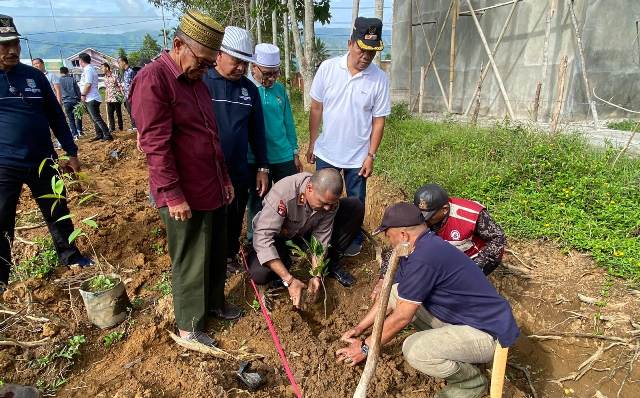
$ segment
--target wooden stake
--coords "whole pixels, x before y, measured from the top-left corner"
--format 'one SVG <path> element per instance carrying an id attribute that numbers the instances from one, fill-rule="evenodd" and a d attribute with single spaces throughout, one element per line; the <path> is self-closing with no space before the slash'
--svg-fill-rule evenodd
<path id="1" fill-rule="evenodd" d="M 453 6 L 453 0 L 452 1 L 449 8 L 443 20 L 443 23 L 440 30 L 433 49 L 431 48 L 424 25 L 425 24 L 420 24 L 422 29 L 425 41 L 430 58 L 428 63 L 426 69 L 424 77 L 425 79 L 429 72 L 429 69 L 433 66 L 434 71 L 437 82 L 441 91 L 445 107 L 449 108 L 448 107 L 448 101 L 447 96 L 440 77 L 438 70 L 436 66 L 433 62 L 434 61 L 439 42 L 443 32 L 446 25 L 446 22 L 451 11 Z M 414 0 L 414 4 L 416 5 L 417 11 L 420 17 L 422 16 L 422 13 L 419 0 Z"/>
<path id="2" fill-rule="evenodd" d="M 538 115 L 541 91 L 542 87 L 547 81 L 548 68 L 549 58 L 548 53 L 550 37 L 551 27 L 551 22 L 556 11 L 557 5 L 557 0 L 549 0 L 549 6 L 547 15 L 546 19 L 545 36 L 543 51 L 543 73 L 541 81 L 538 83 L 538 87 L 536 89 L 536 95 L 534 105 L 533 121 L 538 121 Z"/>
<path id="3" fill-rule="evenodd" d="M 375 370 L 380 353 L 380 342 L 384 321 L 386 316 L 389 297 L 397 269 L 400 257 L 408 256 L 410 252 L 409 242 L 405 242 L 398 245 L 393 251 L 386 274 L 384 278 L 382 291 L 379 297 L 378 308 L 372 331 L 372 342 L 366 364 L 353 398 L 366 398 L 366 394 L 368 385 L 375 374 Z"/>
<path id="4" fill-rule="evenodd" d="M 453 87 L 455 75 L 456 42 L 456 38 L 457 22 L 459 15 L 459 0 L 454 0 L 453 11 L 451 18 L 451 33 L 450 54 L 449 77 L 449 92 L 448 105 L 447 109 L 450 114 L 452 110 Z"/>
<path id="5" fill-rule="evenodd" d="M 517 5 L 520 0 L 514 0 L 508 16 L 504 23 L 495 45 L 492 53 L 495 58 L 495 56 L 504 36 L 512 18 L 515 12 Z M 476 86 L 476 90 L 469 103 L 465 111 L 464 115 L 467 116 L 471 108 L 475 101 L 476 97 L 479 97 L 480 95 L 483 83 L 488 73 L 489 69 L 489 65 L 486 65 L 483 69 L 481 66 L 481 75 L 478 81 Z"/>
<path id="6" fill-rule="evenodd" d="M 470 10 L 472 18 L 475 24 L 477 29 L 490 62 L 495 75 L 496 80 L 497 80 L 510 117 L 513 120 L 515 120 L 515 116 L 500 74 L 494 59 L 488 45 L 486 38 L 473 9 L 471 2 L 471 0 L 466 0 Z"/>
<path id="7" fill-rule="evenodd" d="M 498 341 L 496 345 L 493 362 L 490 389 L 490 398 L 502 398 L 503 389 L 504 383 L 504 377 L 507 363 L 508 355 L 508 347 L 503 348 Z"/>
<path id="8" fill-rule="evenodd" d="M 426 68 L 423 65 L 421 68 L 421 73 L 419 91 L 419 96 L 418 113 L 421 114 L 423 113 L 424 90 L 425 80 Z"/>
<path id="9" fill-rule="evenodd" d="M 594 122 L 594 128 L 597 128 L 598 122 L 598 116 L 595 101 L 592 99 L 590 86 L 587 74 L 586 65 L 581 37 L 578 27 L 578 24 L 573 4 L 573 0 L 568 0 L 569 10 L 574 30 L 577 45 L 579 53 L 579 58 L 581 65 L 582 73 L 586 94 L 587 100 L 589 104 L 593 118 Z"/>
<path id="10" fill-rule="evenodd" d="M 568 57 L 564 56 L 561 61 L 559 68 L 558 79 L 558 92 L 557 96 L 554 110 L 552 115 L 551 124 L 551 133 L 555 133 L 564 102 L 565 86 L 565 81 L 568 62 Z"/>

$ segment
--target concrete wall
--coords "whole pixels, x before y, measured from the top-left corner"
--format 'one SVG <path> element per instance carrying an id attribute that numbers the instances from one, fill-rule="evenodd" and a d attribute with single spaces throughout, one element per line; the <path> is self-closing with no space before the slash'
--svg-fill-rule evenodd
<path id="1" fill-rule="evenodd" d="M 579 25 L 581 29 L 589 79 L 599 96 L 632 109 L 640 110 L 640 44 L 637 39 L 636 21 L 640 19 L 640 0 L 577 0 L 574 4 Z M 520 2 L 496 56 L 496 61 L 517 119 L 530 119 L 537 85 L 543 74 L 543 52 L 548 0 L 525 0 Z M 451 0 L 394 0 L 391 86 L 394 100 L 414 103 L 416 111 L 420 76 L 420 67 L 427 64 L 429 59 L 420 22 L 437 20 L 437 24 L 423 25 L 432 48 Z M 565 0 L 558 0 L 557 12 L 552 21 L 549 45 L 549 69 L 542 90 L 539 121 L 547 121 L 557 92 L 558 65 L 563 56 L 568 56 L 567 92 L 563 120 L 582 120 L 591 118 L 585 94 L 579 58 L 568 6 Z M 474 92 L 482 63 L 489 63 L 471 15 L 458 18 L 456 71 L 453 99 L 453 113 L 460 113 L 464 111 Z M 493 72 L 489 72 L 482 89 L 480 115 L 502 117 L 506 114 L 506 108 Z M 478 19 L 492 49 L 511 7 L 508 5 L 488 11 Z M 447 95 L 449 76 L 450 16 L 438 48 L 435 62 Z M 425 111 L 447 111 L 432 69 L 426 81 L 424 107 Z M 600 118 L 626 117 L 631 115 L 598 102 L 597 107 Z M 503 0 L 472 0 L 475 9 L 503 2 Z M 466 0 L 460 0 L 460 12 L 468 9 Z"/>

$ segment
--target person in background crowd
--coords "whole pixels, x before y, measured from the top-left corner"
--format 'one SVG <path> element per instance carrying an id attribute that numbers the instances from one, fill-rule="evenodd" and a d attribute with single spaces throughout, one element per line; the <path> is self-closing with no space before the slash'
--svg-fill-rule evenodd
<path id="1" fill-rule="evenodd" d="M 11 248 L 14 237 L 17 207 L 24 183 L 30 188 L 32 196 L 37 203 L 46 222 L 60 262 L 66 266 L 77 265 L 84 267 L 94 264 L 92 260 L 82 255 L 74 243 L 69 243 L 69 237 L 74 230 L 66 200 L 62 199 L 53 207 L 54 199 L 43 196 L 52 194 L 52 180 L 57 174 L 53 167 L 57 158 L 51 138 L 50 128 L 69 158 L 61 167 L 68 167 L 75 173 L 81 170 L 77 155 L 77 148 L 65 119 L 65 116 L 49 82 L 41 72 L 35 68 L 20 63 L 20 45 L 19 36 L 12 17 L 0 14 L 0 99 L 0 175 L 0 261 L 0 294 L 7 288 L 12 264 Z"/>
<path id="2" fill-rule="evenodd" d="M 217 342 L 205 333 L 206 319 L 208 314 L 225 319 L 236 319 L 239 315 L 237 309 L 229 307 L 225 302 L 224 290 L 226 271 L 226 205 L 234 199 L 233 187 L 227 171 L 218 133 L 218 125 L 210 102 L 211 97 L 202 79 L 207 70 L 214 65 L 223 35 L 223 28 L 209 16 L 190 10 L 182 16 L 170 50 L 143 68 L 132 82 L 130 97 L 133 114 L 139 130 L 140 144 L 147 160 L 152 195 L 167 231 L 167 238 L 172 267 L 172 288 L 175 317 L 180 337 L 197 344 L 214 347 Z"/>
<path id="3" fill-rule="evenodd" d="M 51 73 L 46 70 L 46 66 L 42 58 L 34 58 L 32 61 L 32 66 L 36 68 L 41 71 L 45 75 L 51 86 L 59 103 L 62 104 L 62 97 L 61 93 L 60 80 L 59 76 L 54 73 Z"/>
<path id="4" fill-rule="evenodd" d="M 134 78 L 137 72 L 132 68 L 130 67 L 129 62 L 126 56 L 122 56 L 118 58 L 118 65 L 122 72 L 122 76 L 121 85 L 124 93 L 125 101 L 125 106 L 130 117 L 132 129 L 131 130 L 137 132 L 136 125 L 131 113 L 131 103 L 129 97 L 130 88 Z"/>
<path id="5" fill-rule="evenodd" d="M 298 146 L 295 125 L 288 96 L 284 87 L 277 79 L 280 74 L 280 51 L 277 46 L 266 43 L 260 43 L 255 48 L 256 61 L 251 65 L 251 80 L 256 84 L 260 95 L 265 126 L 266 148 L 266 154 L 270 172 L 268 186 L 288 176 L 302 171 L 302 166 L 298 154 Z M 252 221 L 254 217 L 262 208 L 262 198 L 258 196 L 256 191 L 250 190 L 249 194 L 247 235 L 248 241 L 252 240 Z M 257 168 L 253 154 L 250 149 L 248 156 L 249 165 L 254 180 L 257 175 Z"/>
<path id="6" fill-rule="evenodd" d="M 427 224 L 435 233 L 471 258 L 481 269 L 485 275 L 489 275 L 500 265 L 507 241 L 504 231 L 492 218 L 485 207 L 475 201 L 459 198 L 450 198 L 448 194 L 439 184 L 425 184 L 417 190 L 414 196 L 414 203 L 422 212 Z M 371 300 L 374 301 L 382 287 L 382 281 L 387 268 L 391 250 L 386 250 L 382 255 L 383 260 L 381 268 L 380 278 L 371 295 Z"/>
<path id="7" fill-rule="evenodd" d="M 113 139 L 101 115 L 100 108 L 102 98 L 98 90 L 98 82 L 99 84 L 98 74 L 95 69 L 91 64 L 91 56 L 86 53 L 79 53 L 79 63 L 83 70 L 80 81 L 81 100 L 85 102 L 88 112 L 94 124 L 96 135 L 91 141 L 99 141 L 97 140 L 110 141 Z"/>
<path id="8" fill-rule="evenodd" d="M 69 75 L 69 71 L 68 68 L 64 66 L 60 68 L 60 86 L 62 98 L 62 102 L 68 121 L 69 126 L 73 136 L 77 140 L 82 134 L 82 118 L 75 118 L 74 109 L 80 102 L 81 93 L 78 85 L 73 76 Z"/>
<path id="9" fill-rule="evenodd" d="M 229 174 L 234 186 L 235 200 L 227 207 L 228 227 L 228 235 L 227 266 L 229 273 L 238 271 L 240 267 L 237 257 L 240 247 L 240 241 L 245 211 L 250 190 L 255 190 L 257 196 L 262 198 L 267 190 L 269 170 L 266 158 L 266 150 L 264 120 L 260 97 L 257 87 L 245 76 L 249 63 L 255 61 L 253 53 L 254 49 L 251 33 L 244 29 L 229 25 L 225 30 L 221 48 L 216 58 L 216 64 L 203 79 L 209 90 L 220 133 L 220 137 Z M 247 158 L 249 145 L 255 158 L 255 164 L 257 171 L 256 177 L 252 180 Z"/>
<path id="10" fill-rule="evenodd" d="M 390 115 L 391 109 L 389 90 L 389 81 L 386 74 L 372 62 L 377 52 L 382 51 L 384 47 L 382 40 L 382 23 L 379 19 L 358 17 L 355 21 L 351 37 L 348 43 L 348 54 L 324 61 L 320 66 L 313 80 L 310 92 L 312 100 L 309 118 L 310 144 L 307 153 L 307 162 L 316 164 L 316 169 L 332 167 L 342 171 L 345 180 L 347 197 L 356 197 L 365 203 L 367 178 L 372 174 L 377 151 L 382 140 L 386 116 Z M 359 233 L 345 253 L 346 256 L 357 256 L 362 249 L 363 235 Z M 351 276 L 351 284 L 355 281 Z"/>
<path id="11" fill-rule="evenodd" d="M 124 96 L 123 90 L 116 76 L 112 73 L 110 65 L 106 62 L 101 66 L 104 74 L 105 94 L 105 99 L 107 103 L 107 108 L 109 131 L 112 135 L 115 131 L 115 126 L 114 113 L 117 115 L 118 127 L 119 132 L 123 130 L 123 124 L 121 102 L 123 100 Z"/>

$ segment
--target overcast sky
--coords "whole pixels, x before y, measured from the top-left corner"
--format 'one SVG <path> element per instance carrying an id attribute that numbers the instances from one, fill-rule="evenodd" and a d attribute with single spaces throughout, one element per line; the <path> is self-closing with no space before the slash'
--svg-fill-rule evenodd
<path id="1" fill-rule="evenodd" d="M 154 31 L 160 30 L 162 26 L 161 13 L 160 9 L 151 6 L 147 0 L 51 0 L 58 31 L 76 30 L 89 33 L 119 33 L 136 30 L 147 29 Z M 49 0 L 0 0 L 0 14 L 13 16 L 20 33 L 25 34 L 56 31 Z M 351 16 L 351 0 L 332 0 L 332 26 L 339 27 L 348 27 Z M 361 16 L 373 16 L 373 6 L 374 0 L 361 0 Z M 386 27 L 390 28 L 392 0 L 387 0 L 384 12 L 384 20 Z M 165 13 L 168 28 L 177 25 L 177 19 L 170 12 Z"/>

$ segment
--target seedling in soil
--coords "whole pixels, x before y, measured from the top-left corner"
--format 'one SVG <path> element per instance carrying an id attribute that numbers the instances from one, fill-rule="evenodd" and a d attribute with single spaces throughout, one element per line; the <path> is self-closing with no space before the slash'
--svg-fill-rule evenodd
<path id="1" fill-rule="evenodd" d="M 143 306 L 144 302 L 144 300 L 140 297 L 135 297 L 131 302 L 132 306 L 135 308 L 140 308 Z"/>
<path id="2" fill-rule="evenodd" d="M 35 240 L 36 246 L 38 250 L 37 254 L 30 258 L 23 260 L 16 266 L 15 271 L 12 276 L 12 280 L 25 280 L 31 278 L 44 278 L 58 266 L 58 257 L 50 237 L 46 238 L 39 238 Z"/>
<path id="3" fill-rule="evenodd" d="M 83 115 L 88 112 L 86 106 L 82 101 L 75 106 L 73 110 L 73 114 L 76 119 L 82 119 Z"/>
<path id="4" fill-rule="evenodd" d="M 324 280 L 325 277 L 328 273 L 328 266 L 329 262 L 325 255 L 325 249 L 321 242 L 313 235 L 310 241 L 303 240 L 308 249 L 307 252 L 291 241 L 287 241 L 286 243 L 291 249 L 293 254 L 300 257 L 307 262 L 308 262 L 311 267 L 309 273 L 312 277 L 319 277 L 324 293 L 324 298 L 323 302 L 324 306 L 324 315 L 326 319 L 326 312 L 327 295 Z"/>
<path id="5" fill-rule="evenodd" d="M 153 244 L 152 243 L 151 247 L 153 251 L 156 255 L 163 255 L 165 252 L 164 246 L 163 242 L 157 242 Z"/>
<path id="6" fill-rule="evenodd" d="M 68 371 L 74 364 L 74 360 L 80 353 L 80 346 L 86 342 L 85 335 L 75 335 L 68 340 L 66 344 L 61 347 L 55 349 L 48 354 L 37 358 L 29 364 L 37 370 L 40 378 L 35 385 L 45 394 L 55 395 L 58 389 L 64 385 L 68 380 L 65 376 Z M 51 380 L 51 376 L 56 377 Z"/>
<path id="7" fill-rule="evenodd" d="M 260 304 L 258 300 L 256 299 L 255 298 L 251 304 L 251 308 L 255 311 L 257 312 L 260 311 Z"/>
<path id="8" fill-rule="evenodd" d="M 124 338 L 124 334 L 126 334 L 122 331 L 115 331 L 106 335 L 103 339 L 103 344 L 105 348 L 108 348 L 120 341 Z"/>
<path id="9" fill-rule="evenodd" d="M 150 230 L 150 235 L 155 238 L 156 238 L 160 237 L 162 233 L 162 229 L 159 227 L 155 227 Z"/>
<path id="10" fill-rule="evenodd" d="M 172 289 L 171 282 L 169 278 L 167 273 L 163 273 L 162 279 L 159 283 L 155 285 L 154 290 L 158 291 L 161 293 L 161 297 L 163 297 L 171 294 L 172 293 Z"/>
<path id="11" fill-rule="evenodd" d="M 116 286 L 118 280 L 105 275 L 97 275 L 90 280 L 88 286 L 88 291 L 93 293 L 97 293 L 109 290 Z"/>

